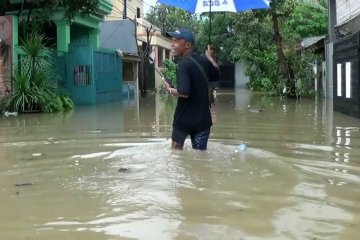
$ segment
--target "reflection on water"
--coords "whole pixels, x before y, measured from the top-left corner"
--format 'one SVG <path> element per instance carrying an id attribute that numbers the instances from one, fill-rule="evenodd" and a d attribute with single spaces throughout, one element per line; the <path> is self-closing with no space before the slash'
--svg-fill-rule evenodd
<path id="1" fill-rule="evenodd" d="M 154 96 L 117 103 L 87 107 L 80 107 L 70 113 L 22 115 L 0 118 L 0 239 L 88 239 L 334 239 L 357 239 L 360 216 L 360 147 L 359 119 L 331 111 L 332 103 L 321 99 L 296 101 L 278 98 L 272 98 L 243 90 L 233 92 L 227 91 L 220 92 L 215 106 L 212 110 L 214 124 L 208 150 L 204 152 L 192 150 L 188 140 L 184 151 L 170 151 L 171 122 L 176 101 L 171 97 Z M 246 151 L 240 153 L 238 146 L 241 142 L 249 145 Z"/>

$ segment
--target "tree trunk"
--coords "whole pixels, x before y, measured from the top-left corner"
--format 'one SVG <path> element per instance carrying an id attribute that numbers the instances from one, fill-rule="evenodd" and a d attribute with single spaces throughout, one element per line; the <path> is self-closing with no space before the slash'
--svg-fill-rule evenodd
<path id="1" fill-rule="evenodd" d="M 285 56 L 284 51 L 283 53 L 282 38 L 279 30 L 279 26 L 278 15 L 274 12 L 273 11 L 272 16 L 274 32 L 274 38 L 276 46 L 278 58 L 280 66 L 281 72 L 285 82 L 284 83 L 287 88 L 289 88 L 291 79 L 290 73 Z"/>

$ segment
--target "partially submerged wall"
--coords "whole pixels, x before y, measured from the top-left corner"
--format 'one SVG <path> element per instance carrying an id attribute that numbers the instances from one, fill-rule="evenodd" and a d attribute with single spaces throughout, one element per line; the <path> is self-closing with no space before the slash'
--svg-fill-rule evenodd
<path id="1" fill-rule="evenodd" d="M 0 98 L 3 98 L 6 94 L 10 92 L 11 88 L 11 65 L 9 60 L 7 58 L 5 61 L 5 54 L 1 54 L 0 52 Z M 1 45 L 0 47 L 1 49 Z"/>

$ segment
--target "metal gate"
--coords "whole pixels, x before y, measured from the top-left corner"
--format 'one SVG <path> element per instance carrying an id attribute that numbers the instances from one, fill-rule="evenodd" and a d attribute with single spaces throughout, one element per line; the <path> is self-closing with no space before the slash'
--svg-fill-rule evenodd
<path id="1" fill-rule="evenodd" d="M 93 67 L 94 63 L 94 53 L 92 44 L 83 43 L 72 43 L 69 47 L 67 73 L 67 88 L 70 92 L 73 100 L 76 104 L 95 104 L 96 102 L 94 75 Z"/>
<path id="2" fill-rule="evenodd" d="M 76 105 L 89 105 L 99 103 L 103 103 L 121 100 L 123 95 L 122 89 L 123 85 L 122 66 L 122 60 L 114 51 L 93 51 L 92 44 L 84 43 L 74 43 L 70 44 L 68 53 L 58 53 L 55 61 L 57 73 L 57 79 L 58 85 L 62 91 L 69 92 L 73 100 Z"/>
<path id="3" fill-rule="evenodd" d="M 94 57 L 95 80 L 96 86 L 96 103 L 102 103 L 121 100 L 123 95 L 123 93 L 122 60 L 118 57 L 116 53 L 112 52 L 95 52 Z"/>

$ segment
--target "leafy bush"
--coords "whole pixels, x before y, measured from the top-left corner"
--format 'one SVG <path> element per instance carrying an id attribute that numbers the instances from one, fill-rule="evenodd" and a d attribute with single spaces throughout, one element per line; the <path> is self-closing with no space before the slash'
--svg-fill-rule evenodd
<path id="1" fill-rule="evenodd" d="M 161 71 L 162 75 L 163 73 L 164 78 L 166 78 L 172 85 L 176 86 L 176 63 L 173 62 L 167 59 L 163 61 L 163 68 Z M 163 93 L 163 89 L 161 87 L 159 93 Z"/>
<path id="2" fill-rule="evenodd" d="M 166 79 L 168 79 L 175 87 L 176 83 L 176 63 L 175 63 L 171 61 L 166 59 L 163 63 L 164 69 L 163 67 L 162 73 Z"/>
<path id="3" fill-rule="evenodd" d="M 291 63 L 291 67 L 295 72 L 293 80 L 291 84 L 291 90 L 293 95 L 297 97 L 301 96 L 306 97 L 313 97 L 316 93 L 314 89 L 314 79 L 317 77 L 313 70 L 313 66 L 320 62 L 320 57 L 314 54 L 312 49 L 308 49 L 310 50 L 305 51 L 301 54 L 289 56 Z"/>
<path id="4" fill-rule="evenodd" d="M 53 79 L 53 71 L 52 52 L 46 47 L 44 43 L 47 39 L 42 35 L 31 33 L 23 40 L 20 48 L 25 55 L 21 56 L 19 63 L 15 68 L 13 79 L 13 89 L 10 95 L 7 96 L 0 101 L 0 106 L 1 110 L 21 112 L 31 112 L 35 111 L 52 112 L 61 111 L 73 107 L 74 105 L 69 97 L 58 96 L 55 90 L 57 87 Z"/>
<path id="5" fill-rule="evenodd" d="M 73 109 L 75 105 L 74 104 L 74 103 L 70 97 L 70 96 L 63 94 L 64 95 L 60 95 L 59 97 L 62 103 L 62 106 L 64 110 L 68 110 Z"/>

